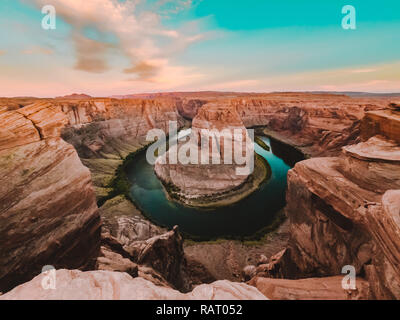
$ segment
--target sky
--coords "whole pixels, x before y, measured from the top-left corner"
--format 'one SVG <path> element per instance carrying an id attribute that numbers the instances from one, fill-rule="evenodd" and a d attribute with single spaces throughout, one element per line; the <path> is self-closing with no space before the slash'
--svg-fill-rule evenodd
<path id="1" fill-rule="evenodd" d="M 25 96 L 50 97 L 76 93 L 85 93 L 95 96 L 104 96 L 150 92 L 215 90 L 220 91 L 264 92 L 283 91 L 345 91 L 400 92 L 400 1 L 396 0 L 228 0 L 0 0 L 0 96 Z M 51 4 L 56 10 L 56 28 L 47 30 L 42 27 L 42 20 L 47 17 L 41 8 Z M 342 24 L 344 5 L 354 6 L 356 21 L 355 29 L 343 29 Z"/>

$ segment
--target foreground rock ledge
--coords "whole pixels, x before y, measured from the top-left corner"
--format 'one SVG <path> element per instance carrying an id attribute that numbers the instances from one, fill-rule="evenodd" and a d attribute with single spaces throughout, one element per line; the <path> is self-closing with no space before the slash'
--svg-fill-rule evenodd
<path id="1" fill-rule="evenodd" d="M 370 295 L 368 282 L 362 279 L 357 279 L 356 290 L 346 290 L 342 288 L 342 276 L 334 276 L 330 277 L 301 279 L 297 280 L 279 279 L 256 277 L 251 280 L 250 284 L 255 286 L 259 290 L 266 296 L 267 296 L 272 300 L 363 300 L 370 299 Z"/>
<path id="2" fill-rule="evenodd" d="M 215 282 L 211 284 L 197 286 L 191 293 L 184 294 L 170 288 L 156 286 L 150 281 L 140 278 L 133 278 L 126 273 L 113 272 L 109 271 L 97 271 L 83 272 L 76 270 L 67 270 L 63 269 L 56 271 L 56 289 L 43 289 L 42 285 L 45 275 L 41 274 L 29 282 L 19 286 L 8 293 L 0 297 L 0 300 L 266 300 L 265 296 L 259 292 L 256 288 L 243 283 L 235 283 L 225 280 Z"/>

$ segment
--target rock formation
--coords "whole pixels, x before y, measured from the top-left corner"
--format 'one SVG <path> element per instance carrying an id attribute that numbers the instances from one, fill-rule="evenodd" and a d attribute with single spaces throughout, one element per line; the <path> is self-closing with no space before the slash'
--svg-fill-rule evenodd
<path id="1" fill-rule="evenodd" d="M 251 138 L 248 134 L 237 112 L 225 105 L 209 103 L 201 108 L 198 114 L 193 120 L 191 134 L 188 141 L 171 146 L 168 151 L 157 159 L 155 166 L 155 172 L 173 197 L 179 199 L 188 204 L 197 204 L 201 206 L 200 202 L 211 204 L 218 198 L 238 189 L 248 180 L 254 165 L 254 151 Z M 190 160 L 182 160 L 181 154 L 190 156 Z M 243 190 L 239 191 L 243 194 Z"/>
<path id="2" fill-rule="evenodd" d="M 176 121 L 179 127 L 183 126 L 184 120 L 177 111 L 176 101 L 172 99 L 160 100 L 127 100 L 103 99 L 93 99 L 78 101 L 63 101 L 57 102 L 69 120 L 69 124 L 63 131 L 62 137 L 74 146 L 83 162 L 91 171 L 96 191 L 99 198 L 106 195 L 109 191 L 108 186 L 112 179 L 117 168 L 130 153 L 137 151 L 151 143 L 145 139 L 148 131 L 154 128 L 158 128 L 168 132 L 169 121 Z"/>
<path id="3" fill-rule="evenodd" d="M 376 123 L 371 123 L 371 115 L 387 115 L 390 111 L 369 112 L 363 122 L 368 124 L 367 128 L 375 128 L 373 133 L 385 134 L 385 136 L 375 136 L 364 142 L 344 147 L 342 157 L 315 158 L 298 163 L 288 174 L 288 187 L 286 212 L 290 220 L 291 236 L 289 247 L 266 263 L 257 266 L 257 275 L 262 276 L 295 279 L 319 276 L 320 277 L 339 275 L 345 265 L 353 265 L 361 282 L 363 278 L 368 280 L 372 297 L 380 299 L 400 299 L 400 250 L 400 170 L 400 146 L 398 142 L 400 137 L 396 130 L 398 123 L 396 114 L 392 114 L 387 123 L 378 118 Z M 371 135 L 371 130 L 362 136 Z"/>
<path id="4" fill-rule="evenodd" d="M 95 258 L 98 254 L 100 239 L 100 221 L 89 170 L 83 166 L 74 148 L 59 138 L 60 130 L 66 122 L 65 115 L 56 108 L 46 103 L 37 103 L 23 108 L 0 113 L 0 120 L 2 124 L 0 131 L 0 282 L 0 291 L 5 291 L 24 281 L 28 281 L 41 272 L 43 266 L 50 265 L 62 268 L 87 268 L 94 265 Z"/>
<path id="5" fill-rule="evenodd" d="M 370 299 L 369 285 L 367 281 L 363 280 L 359 280 L 357 284 L 357 290 L 344 290 L 341 285 L 343 277 L 339 276 L 331 276 L 333 277 L 317 278 L 312 278 L 296 280 L 266 278 L 262 277 L 255 277 L 249 283 L 254 286 L 267 297 L 272 300 L 365 300 Z"/>
<path id="6" fill-rule="evenodd" d="M 289 94 L 273 94 L 261 97 L 233 99 L 231 103 L 236 109 L 246 127 L 261 126 L 267 126 L 265 133 L 302 150 L 305 155 L 314 156 L 325 156 L 338 154 L 343 146 L 360 141 L 360 123 L 364 116 L 365 111 L 385 108 L 387 101 L 368 99 L 356 99 L 338 95 L 323 95 Z"/>
<path id="7" fill-rule="evenodd" d="M 183 291 L 187 291 L 191 286 L 187 278 L 186 269 L 187 268 L 185 255 L 183 249 L 183 240 L 178 231 L 177 226 L 174 229 L 164 234 L 142 241 L 137 241 L 123 248 L 130 254 L 132 260 L 141 265 L 147 266 L 159 273 L 174 287 Z"/>
<path id="8" fill-rule="evenodd" d="M 8 293 L 0 297 L 0 300 L 266 300 L 265 296 L 259 292 L 256 288 L 242 283 L 232 283 L 228 281 L 218 281 L 209 285 L 201 285 L 197 287 L 190 293 L 184 294 L 170 288 L 157 286 L 147 280 L 140 278 L 133 278 L 126 273 L 103 271 L 98 271 L 82 272 L 75 270 L 57 270 L 55 275 L 56 279 L 56 290 L 47 290 L 43 289 L 42 284 L 45 275 L 41 274 L 29 282 L 17 287 Z"/>
<path id="9" fill-rule="evenodd" d="M 387 110 L 380 110 L 367 112 L 362 122 L 362 132 L 361 136 L 364 141 L 371 137 L 375 135 L 382 135 L 386 136 L 390 139 L 400 142 L 400 111 L 385 109 Z"/>

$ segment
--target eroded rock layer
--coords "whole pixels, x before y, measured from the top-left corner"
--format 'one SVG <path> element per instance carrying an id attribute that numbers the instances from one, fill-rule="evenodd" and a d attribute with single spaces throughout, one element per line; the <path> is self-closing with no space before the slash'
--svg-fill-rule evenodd
<path id="1" fill-rule="evenodd" d="M 249 157 L 253 158 L 252 142 L 237 112 L 229 107 L 216 104 L 206 104 L 199 112 L 193 121 L 191 134 L 187 141 L 171 146 L 168 152 L 158 158 L 155 165 L 155 171 L 158 177 L 178 196 L 189 199 L 201 198 L 228 192 L 242 185 L 248 178 L 251 171 L 245 172 L 245 162 L 237 163 L 236 152 L 242 157 L 251 153 Z M 187 161 L 181 155 L 188 156 Z"/>
<path id="2" fill-rule="evenodd" d="M 254 286 L 267 297 L 272 300 L 366 300 L 371 298 L 370 294 L 369 285 L 367 281 L 359 279 L 358 283 L 357 290 L 347 290 L 342 287 L 342 283 L 343 277 L 339 276 L 334 276 L 330 277 L 301 279 L 297 280 L 280 279 L 276 279 L 260 277 L 255 277 L 249 283 Z"/>
<path id="3" fill-rule="evenodd" d="M 74 148 L 59 137 L 60 131 L 66 121 L 65 115 L 56 108 L 46 103 L 37 103 L 24 108 L 0 113 L 2 123 L 0 137 L 0 291 L 7 290 L 20 283 L 31 279 L 40 272 L 45 265 L 73 268 L 88 268 L 93 265 L 99 249 L 100 239 L 100 219 L 91 182 L 90 170 L 83 166 Z"/>
<path id="4" fill-rule="evenodd" d="M 263 276 L 295 279 L 304 277 L 340 275 L 344 266 L 349 265 L 354 267 L 360 280 L 364 277 L 369 283 L 372 297 L 382 299 L 400 299 L 400 259 L 400 196 L 399 183 L 400 179 L 399 144 L 382 136 L 375 136 L 364 142 L 344 148 L 342 157 L 316 158 L 300 162 L 288 173 L 287 214 L 290 220 L 291 236 L 289 247 L 266 263 L 257 267 L 257 274 Z"/>

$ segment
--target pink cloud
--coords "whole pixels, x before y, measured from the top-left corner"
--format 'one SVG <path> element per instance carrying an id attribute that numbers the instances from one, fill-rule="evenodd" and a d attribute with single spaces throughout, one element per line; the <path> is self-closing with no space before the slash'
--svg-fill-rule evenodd
<path id="1" fill-rule="evenodd" d="M 85 26 L 95 27 L 101 32 L 110 33 L 116 36 L 118 43 L 117 47 L 122 55 L 128 58 L 130 65 L 125 68 L 125 72 L 136 73 L 140 79 L 145 80 L 153 78 L 155 73 L 159 72 L 159 66 L 152 65 L 151 61 L 161 59 L 167 62 L 162 65 L 167 67 L 169 58 L 178 50 L 184 50 L 189 44 L 203 39 L 202 35 L 181 30 L 169 29 L 162 25 L 160 12 L 140 9 L 141 0 L 120 2 L 116 0 L 92 0 L 88 1 L 74 0 L 53 0 L 52 3 L 55 7 L 58 15 L 73 26 L 74 30 L 72 39 L 75 47 L 77 62 L 75 68 L 89 72 L 103 72 L 108 70 L 107 51 L 109 47 L 85 38 L 82 31 Z M 160 11 L 164 10 L 166 5 L 171 4 L 179 11 L 190 8 L 192 1 L 161 1 L 156 8 Z M 48 0 L 34 0 L 39 7 L 48 4 Z M 94 46 L 92 51 L 89 47 L 90 40 Z"/>

